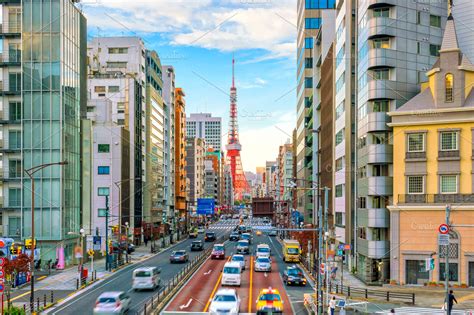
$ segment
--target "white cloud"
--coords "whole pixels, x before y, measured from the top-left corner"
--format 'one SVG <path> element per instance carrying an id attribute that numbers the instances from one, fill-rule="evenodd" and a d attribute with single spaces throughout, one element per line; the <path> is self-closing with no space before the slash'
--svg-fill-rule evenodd
<path id="1" fill-rule="evenodd" d="M 85 10 L 89 26 L 93 28 L 98 27 L 103 31 L 113 31 L 157 33 L 164 33 L 168 36 L 170 43 L 176 45 L 195 46 L 223 51 L 232 51 L 244 49 L 263 49 L 261 60 L 294 57 L 296 48 L 296 5 L 294 0 L 281 0 L 277 1 L 259 0 L 220 1 L 204 0 L 146 0 L 136 1 L 114 0 L 97 0 L 97 4 L 85 3 Z"/>
<path id="2" fill-rule="evenodd" d="M 237 88 L 245 89 L 260 88 L 261 88 L 267 84 L 267 81 L 261 78 L 257 77 L 252 82 L 248 82 L 237 80 L 237 84 L 236 82 Z"/>

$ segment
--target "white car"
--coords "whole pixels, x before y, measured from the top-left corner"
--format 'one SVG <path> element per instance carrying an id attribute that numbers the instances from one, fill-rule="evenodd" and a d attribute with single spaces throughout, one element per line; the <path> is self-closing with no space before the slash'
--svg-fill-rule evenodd
<path id="1" fill-rule="evenodd" d="M 231 259 L 231 262 L 236 262 L 240 263 L 242 271 L 243 270 L 245 270 L 245 265 L 246 263 L 244 255 L 238 254 L 234 254 Z"/>
<path id="2" fill-rule="evenodd" d="M 95 306 L 93 312 L 95 315 L 116 314 L 124 314 L 128 311 L 130 307 L 130 303 L 131 299 L 125 292 L 121 291 L 116 291 L 112 292 L 104 292 L 97 298 Z"/>
<path id="3" fill-rule="evenodd" d="M 197 229 L 198 233 L 199 234 L 203 234 L 205 231 L 206 230 L 202 227 L 200 227 Z"/>
<path id="4" fill-rule="evenodd" d="M 230 315 L 238 315 L 240 310 L 240 300 L 235 289 L 219 289 L 215 295 L 210 305 L 209 311 L 211 315 L 229 314 Z"/>
<path id="5" fill-rule="evenodd" d="M 160 270 L 156 267 L 141 267 L 143 268 L 138 268 L 133 271 L 133 278 L 132 287 L 134 290 L 145 289 L 150 289 L 154 290 L 156 288 L 160 285 Z"/>
<path id="6" fill-rule="evenodd" d="M 256 249 L 255 257 L 265 257 L 270 258 L 271 252 L 271 250 L 268 244 L 259 244 Z"/>
<path id="7" fill-rule="evenodd" d="M 255 259 L 254 266 L 254 271 L 261 271 L 270 272 L 271 270 L 271 262 L 270 258 L 266 257 L 258 257 Z"/>

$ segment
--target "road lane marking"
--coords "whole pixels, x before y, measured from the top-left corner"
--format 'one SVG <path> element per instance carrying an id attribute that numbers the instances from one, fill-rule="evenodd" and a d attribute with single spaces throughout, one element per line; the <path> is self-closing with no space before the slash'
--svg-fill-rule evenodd
<path id="1" fill-rule="evenodd" d="M 252 299 L 253 281 L 253 270 L 252 266 L 253 256 L 250 256 L 250 281 L 249 294 L 248 311 L 250 313 L 251 313 L 252 307 Z"/>
<path id="2" fill-rule="evenodd" d="M 192 302 L 192 300 L 194 299 L 190 298 L 187 303 L 187 304 L 184 305 L 184 304 L 179 307 L 181 310 L 189 307 Z"/>
<path id="3" fill-rule="evenodd" d="M 31 293 L 30 292 L 29 290 L 28 292 L 26 292 L 11 299 L 11 301 L 17 300 L 18 299 Z"/>
<path id="4" fill-rule="evenodd" d="M 217 281 L 206 304 L 204 309 L 203 312 L 207 312 L 208 309 L 214 295 L 215 294 L 220 283 L 223 275 L 222 271 L 221 271 Z M 232 257 L 228 257 L 227 261 L 230 261 L 230 258 Z"/>
<path id="5" fill-rule="evenodd" d="M 206 275 L 210 274 L 212 271 L 213 270 L 210 270 L 204 273 L 202 274 Z"/>
<path id="6" fill-rule="evenodd" d="M 268 275 L 266 271 L 264 274 L 265 277 L 268 277 Z"/>

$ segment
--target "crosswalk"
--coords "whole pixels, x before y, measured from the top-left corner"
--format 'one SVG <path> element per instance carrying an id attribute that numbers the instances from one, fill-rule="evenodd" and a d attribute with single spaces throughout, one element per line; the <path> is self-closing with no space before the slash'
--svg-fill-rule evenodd
<path id="1" fill-rule="evenodd" d="M 428 308 L 412 307 L 400 307 L 402 308 L 397 308 L 396 307 L 395 312 L 401 314 L 446 314 L 446 311 L 445 311 L 441 309 Z M 468 314 L 474 314 L 472 311 L 460 310 L 453 310 L 452 309 L 451 314 L 455 315 Z M 377 314 L 389 314 L 389 312 L 385 311 L 381 311 L 376 313 Z"/>
<path id="2" fill-rule="evenodd" d="M 212 225 L 207 229 L 209 230 L 232 230 L 239 224 L 238 220 L 233 219 L 231 220 L 226 220 L 220 221 Z M 254 231 L 259 230 L 269 230 L 273 228 L 270 223 L 263 223 L 263 220 L 258 219 L 254 219 L 252 220 L 245 220 L 243 224 L 247 226 L 251 226 Z"/>

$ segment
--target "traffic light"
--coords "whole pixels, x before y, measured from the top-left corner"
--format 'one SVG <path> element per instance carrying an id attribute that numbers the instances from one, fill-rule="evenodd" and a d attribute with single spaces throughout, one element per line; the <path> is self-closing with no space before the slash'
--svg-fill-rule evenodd
<path id="1" fill-rule="evenodd" d="M 10 248 L 10 251 L 12 255 L 18 255 L 22 253 L 22 246 L 17 244 L 12 244 Z"/>
<path id="2" fill-rule="evenodd" d="M 112 228 L 112 232 L 113 234 L 117 234 L 118 232 L 118 225 L 115 225 L 110 228 Z"/>
<path id="3" fill-rule="evenodd" d="M 33 239 L 25 239 L 25 248 L 28 249 L 33 249 L 31 248 L 35 249 L 36 247 L 36 241 L 35 239 L 33 243 L 32 240 Z"/>

